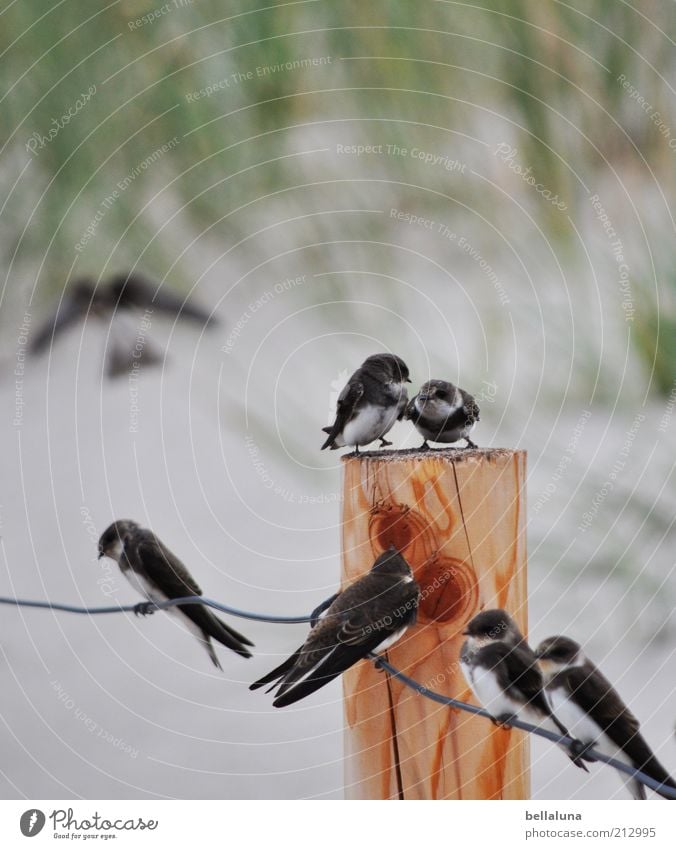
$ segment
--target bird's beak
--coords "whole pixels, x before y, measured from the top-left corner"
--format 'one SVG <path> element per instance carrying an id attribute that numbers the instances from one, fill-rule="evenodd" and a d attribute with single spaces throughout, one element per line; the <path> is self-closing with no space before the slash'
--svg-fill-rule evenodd
<path id="1" fill-rule="evenodd" d="M 102 551 L 100 551 L 97 558 L 99 560 L 103 558 L 104 556 L 104 552 Z"/>
<path id="2" fill-rule="evenodd" d="M 407 378 L 406 377 L 405 382 L 410 383 L 413 381 L 409 378 Z"/>

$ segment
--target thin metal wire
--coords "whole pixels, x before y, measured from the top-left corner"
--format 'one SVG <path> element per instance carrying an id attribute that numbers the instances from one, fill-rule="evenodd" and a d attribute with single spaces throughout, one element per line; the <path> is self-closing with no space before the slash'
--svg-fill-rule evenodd
<path id="1" fill-rule="evenodd" d="M 18 606 L 54 610 L 78 614 L 92 615 L 129 612 L 149 614 L 157 610 L 164 610 L 181 604 L 196 603 L 245 619 L 276 624 L 297 624 L 310 622 L 312 615 L 308 615 L 295 617 L 264 615 L 233 608 L 202 596 L 188 596 L 166 600 L 160 603 L 150 602 L 143 602 L 139 604 L 98 607 L 82 607 L 61 603 L 15 599 L 7 597 L 0 597 L 0 603 Z"/>
<path id="2" fill-rule="evenodd" d="M 51 610 L 89 615 L 129 612 L 148 614 L 182 604 L 198 603 L 244 619 L 275 624 L 287 624 L 316 623 L 318 615 L 326 608 L 326 601 L 307 616 L 277 616 L 240 610 L 201 596 L 188 596 L 180 598 L 170 599 L 160 603 L 146 602 L 138 604 L 101 607 L 81 607 L 68 604 L 0 597 L 0 604 Z M 370 658 L 377 667 L 385 669 L 388 673 L 421 696 L 443 705 L 470 713 L 493 721 L 493 717 L 486 710 L 431 690 L 399 670 L 379 655 L 369 654 Z M 585 757 L 592 761 L 599 761 L 627 775 L 668 798 L 676 800 L 676 789 L 660 783 L 648 775 L 600 752 L 595 748 L 591 747 L 585 750 Z M 509 724 L 527 733 L 534 734 L 569 749 L 576 741 L 566 736 L 557 734 L 514 718 Z"/>

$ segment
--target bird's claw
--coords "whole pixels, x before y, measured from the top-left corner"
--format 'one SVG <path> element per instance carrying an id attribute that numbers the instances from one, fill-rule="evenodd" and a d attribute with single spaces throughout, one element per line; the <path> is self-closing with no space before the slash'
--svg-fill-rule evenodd
<path id="1" fill-rule="evenodd" d="M 133 611 L 135 616 L 145 616 L 153 614 L 157 610 L 157 606 L 154 602 L 150 601 L 147 601 L 138 603 L 134 606 Z"/>
<path id="2" fill-rule="evenodd" d="M 466 437 L 465 438 L 466 444 L 465 448 L 468 449 L 476 449 L 478 448 L 477 444 L 473 442 L 473 441 Z"/>
<path id="3" fill-rule="evenodd" d="M 516 718 L 515 714 L 504 713 L 492 719 L 494 725 L 505 730 L 511 730 L 513 722 Z"/>
<path id="4" fill-rule="evenodd" d="M 393 444 L 392 442 L 387 440 L 383 437 L 381 437 L 380 440 L 380 447 L 385 447 L 390 446 Z"/>
<path id="5" fill-rule="evenodd" d="M 596 758 L 590 753 L 590 749 L 594 746 L 592 742 L 584 743 L 577 739 L 573 739 L 569 746 L 572 761 L 577 764 L 581 761 L 596 762 Z"/>

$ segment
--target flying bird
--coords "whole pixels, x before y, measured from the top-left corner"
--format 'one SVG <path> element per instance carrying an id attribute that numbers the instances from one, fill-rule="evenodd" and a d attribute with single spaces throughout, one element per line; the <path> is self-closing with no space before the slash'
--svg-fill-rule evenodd
<path id="1" fill-rule="evenodd" d="M 411 383 L 408 368 L 400 357 L 390 354 L 376 354 L 368 357 L 352 375 L 338 397 L 336 415 L 333 425 L 322 429 L 328 435 L 321 449 L 334 449 L 353 445 L 357 454 L 360 447 L 379 439 L 382 447 L 392 444 L 383 437 L 404 414 L 408 400 L 405 383 Z"/>
<path id="2" fill-rule="evenodd" d="M 442 380 L 430 380 L 423 384 L 419 392 L 408 405 L 405 414 L 412 422 L 424 440 L 420 450 L 429 449 L 428 440 L 441 443 L 453 443 L 465 438 L 467 448 L 477 448 L 468 436 L 480 418 L 480 410 L 473 396 L 449 382 Z"/>
<path id="3" fill-rule="evenodd" d="M 463 673 L 477 700 L 492 716 L 496 725 L 508 726 L 514 718 L 536 725 L 560 735 L 571 736 L 566 727 L 555 714 L 544 692 L 544 682 L 534 653 L 508 613 L 501 609 L 491 609 L 478 614 L 468 624 L 464 634 L 468 637 L 461 650 L 460 662 Z M 576 765 L 587 770 L 577 754 L 566 748 L 566 753 Z"/>
<path id="4" fill-rule="evenodd" d="M 119 520 L 112 523 L 101 536 L 98 543 L 99 559 L 106 556 L 116 561 L 129 583 L 152 603 L 160 603 L 169 599 L 202 595 L 202 590 L 183 564 L 159 539 L 154 533 L 129 520 Z M 245 658 L 252 657 L 247 646 L 253 646 L 252 642 L 214 615 L 210 609 L 200 604 L 183 604 L 170 608 L 168 612 L 175 612 L 204 645 L 214 665 L 222 669 L 212 644 L 213 639 Z M 136 612 L 143 614 L 151 612 L 151 607 L 146 603 L 137 606 Z"/>
<path id="5" fill-rule="evenodd" d="M 316 610 L 313 614 L 313 626 L 304 643 L 283 663 L 250 686 L 251 691 L 271 683 L 269 690 L 277 690 L 273 705 L 278 708 L 288 706 L 315 692 L 372 652 L 381 652 L 399 640 L 409 626 L 415 623 L 420 590 L 407 562 L 393 546 L 378 557 L 370 571 Z"/>
<path id="6" fill-rule="evenodd" d="M 623 701 L 615 689 L 592 662 L 586 657 L 578 643 L 564 636 L 555 636 L 542 641 L 535 651 L 545 680 L 545 692 L 553 708 L 575 737 L 586 747 L 595 746 L 601 752 L 645 773 L 664 786 L 676 790 L 676 783 L 657 759 L 640 731 L 639 722 Z M 646 799 L 645 786 L 637 780 L 626 777 L 629 791 L 635 799 Z"/>
<path id="7" fill-rule="evenodd" d="M 77 323 L 91 316 L 101 321 L 109 321 L 111 328 L 109 347 L 106 352 L 105 369 L 107 376 L 112 377 L 129 372 L 133 364 L 153 365 L 164 360 L 164 355 L 147 340 L 145 332 L 152 322 L 142 315 L 152 316 L 158 314 L 207 326 L 215 323 L 213 316 L 205 310 L 191 302 L 166 290 L 138 274 L 120 274 L 112 277 L 108 282 L 99 284 L 88 278 L 79 278 L 68 286 L 55 312 L 37 331 L 30 344 L 32 354 L 40 354 L 47 350 L 52 342 Z"/>

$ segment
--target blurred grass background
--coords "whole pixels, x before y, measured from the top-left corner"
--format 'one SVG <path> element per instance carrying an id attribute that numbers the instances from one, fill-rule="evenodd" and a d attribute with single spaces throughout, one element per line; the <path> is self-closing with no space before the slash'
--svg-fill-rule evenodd
<path id="1" fill-rule="evenodd" d="M 636 658 L 646 642 L 668 647 L 676 631 L 673 540 L 675 430 L 672 417 L 676 371 L 676 245 L 671 205 L 676 187 L 675 150 L 636 98 L 642 96 L 675 139 L 676 26 L 671 2 L 500 0 L 476 3 L 302 0 L 284 4 L 122 0 L 99 9 L 69 0 L 48 8 L 37 2 L 6 3 L 0 15 L 0 55 L 3 119 L 0 129 L 0 255 L 4 272 L 0 303 L 0 354 L 11 364 L 24 311 L 41 318 L 58 301 L 70 276 L 101 276 L 134 267 L 219 309 L 224 331 L 189 387 L 190 401 L 218 413 L 221 428 L 245 459 L 234 479 L 267 522 L 297 521 L 298 511 L 261 491 L 238 435 L 252 433 L 274 478 L 316 496 L 337 484 L 313 436 L 328 417 L 327 386 L 373 349 L 372 337 L 405 353 L 415 376 L 449 376 L 483 397 L 480 441 L 529 449 L 531 609 L 545 611 L 580 637 L 630 642 L 623 650 Z M 230 358 L 217 351 L 249 304 L 276 281 L 303 273 L 309 280 L 253 317 Z M 632 320 L 626 320 L 616 258 L 590 200 L 596 194 L 613 224 L 628 266 Z M 317 531 L 306 551 L 326 560 L 336 549 L 336 535 L 318 537 L 338 511 L 332 503 L 302 515 Z M 500 144 L 516 149 L 515 160 L 566 205 L 558 210 L 495 155 Z M 25 146 L 34 133 L 44 135 L 93 84 L 97 89 L 83 110 L 32 155 Z M 80 253 L 74 247 L 120 181 L 133 174 Z M 392 208 L 446 225 L 456 238 L 392 219 Z M 625 465 L 587 528 L 579 528 L 621 456 Z M 398 145 L 407 155 L 338 153 L 340 145 Z M 591 412 L 564 474 L 557 473 L 583 411 Z M 410 154 L 413 148 L 459 162 L 461 171 L 424 163 Z M 73 361 L 57 346 L 47 374 L 70 376 Z M 276 535 L 252 529 L 252 546 L 269 544 L 274 557 Z M 137 175 L 142 162 L 173 139 L 178 143 Z M 638 414 L 643 416 L 627 457 L 622 448 Z M 194 366 L 189 340 L 173 366 Z M 257 350 L 267 332 L 274 341 L 272 350 Z M 218 374 L 218 399 L 204 387 Z M 599 610 L 617 613 L 599 626 Z M 212 447 L 213 433 L 196 451 Z M 299 409 L 308 419 L 297 428 Z"/>

